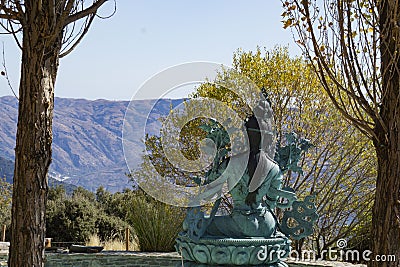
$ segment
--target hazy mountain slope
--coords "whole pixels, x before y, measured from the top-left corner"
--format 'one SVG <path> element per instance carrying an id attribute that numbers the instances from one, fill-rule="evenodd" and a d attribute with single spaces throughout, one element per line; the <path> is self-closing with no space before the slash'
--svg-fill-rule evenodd
<path id="1" fill-rule="evenodd" d="M 124 158 L 121 139 L 123 120 L 129 101 L 120 101 L 73 99 L 56 98 L 53 128 L 54 137 L 53 144 L 53 159 L 50 169 L 51 176 L 69 183 L 83 186 L 88 189 L 93 190 L 102 185 L 111 191 L 116 191 L 133 186 L 125 175 L 128 171 Z M 15 138 L 17 119 L 17 100 L 13 97 L 0 97 L 0 152 L 4 158 L 13 160 L 14 156 Z M 158 133 L 160 125 L 157 120 L 161 114 L 168 114 L 171 105 L 177 105 L 183 100 L 160 100 L 157 104 L 147 122 L 147 133 Z M 146 115 L 143 111 L 155 102 L 150 100 L 136 100 L 134 104 L 137 120 L 146 122 Z M 143 135 L 143 129 L 138 129 L 138 137 Z M 139 150 L 140 138 L 135 141 Z"/>
<path id="2" fill-rule="evenodd" d="M 0 177 L 3 178 L 5 177 L 7 182 L 11 183 L 13 182 L 13 178 L 14 162 L 10 160 L 4 158 L 0 156 Z M 77 187 L 73 185 L 65 183 L 61 181 L 57 180 L 50 176 L 49 179 L 49 186 L 51 187 L 55 187 L 59 185 L 63 185 L 65 189 L 67 194 L 72 194 L 73 190 Z"/>

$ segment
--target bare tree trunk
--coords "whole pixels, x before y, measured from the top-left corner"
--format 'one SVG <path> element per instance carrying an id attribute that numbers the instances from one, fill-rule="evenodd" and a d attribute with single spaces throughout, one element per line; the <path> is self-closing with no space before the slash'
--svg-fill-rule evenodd
<path id="1" fill-rule="evenodd" d="M 40 29 L 40 21 L 30 29 L 24 29 L 20 86 L 19 91 L 19 107 L 15 154 L 15 163 L 12 210 L 11 242 L 9 260 L 9 267 L 44 267 L 45 212 L 48 189 L 47 173 L 51 162 L 52 128 L 52 122 L 54 102 L 54 87 L 58 66 L 58 61 L 61 44 L 60 37 L 50 44 Z"/>
<path id="2" fill-rule="evenodd" d="M 378 165 L 378 175 L 376 185 L 376 189 L 375 202 L 373 210 L 372 231 L 373 257 L 381 255 L 396 255 L 396 262 L 379 262 L 374 257 L 368 266 L 379 267 L 400 266 L 400 113 L 400 58 L 397 50 L 400 46 L 398 20 L 400 13 L 400 7 L 398 2 L 394 1 L 378 1 L 381 37 L 380 38 L 381 44 L 380 48 L 381 56 L 382 85 L 383 91 L 380 115 L 381 115 L 386 130 L 386 134 L 380 123 L 376 123 L 375 132 L 378 140 L 374 142 L 377 155 Z"/>
<path id="3" fill-rule="evenodd" d="M 399 180 L 400 170 L 400 155 L 399 151 L 400 147 L 400 135 L 398 129 L 390 132 L 389 139 L 390 148 L 380 147 L 380 144 L 375 144 L 377 150 L 378 164 L 378 174 L 372 224 L 373 248 L 372 260 L 376 260 L 374 256 L 381 255 L 396 255 L 396 262 L 383 262 L 373 261 L 369 262 L 369 266 L 384 267 L 393 266 L 397 267 L 400 266 L 400 234 L 399 213 L 400 209 L 399 198 L 400 178 Z M 397 118 L 397 125 L 400 125 L 400 118 Z"/>
<path id="4" fill-rule="evenodd" d="M 47 174 L 51 162 L 52 150 L 52 123 L 54 103 L 54 86 L 58 68 L 59 58 L 68 54 L 76 47 L 88 31 L 96 15 L 97 11 L 108 0 L 93 0 L 91 4 L 87 5 L 85 0 L 27 0 L 21 1 L 1 0 L 0 5 L 0 26 L 8 33 L 12 33 L 19 44 L 17 33 L 22 32 L 22 58 L 19 94 L 19 105 L 15 155 L 15 164 L 12 209 L 11 240 L 9 259 L 9 267 L 44 267 L 45 216 L 48 187 Z M 81 27 L 74 24 L 81 19 Z M 61 47 L 64 43 L 64 52 L 60 55 Z"/>
<path id="5" fill-rule="evenodd" d="M 374 144 L 377 152 L 378 166 L 378 175 L 376 185 L 376 189 L 375 202 L 373 210 L 372 230 L 373 243 L 373 257 L 380 255 L 396 255 L 396 262 L 383 262 L 373 261 L 369 262 L 369 266 L 384 267 L 393 266 L 397 267 L 400 266 L 400 179 L 400 115 L 394 111 L 395 105 L 383 105 L 390 108 L 382 111 L 382 117 L 386 119 L 388 129 L 390 129 L 388 135 L 383 134 L 383 131 L 377 130 L 377 134 L 382 140 Z M 393 88 L 391 92 L 399 90 L 398 81 L 391 80 Z M 396 100 L 391 93 L 385 100 L 395 102 Z"/>

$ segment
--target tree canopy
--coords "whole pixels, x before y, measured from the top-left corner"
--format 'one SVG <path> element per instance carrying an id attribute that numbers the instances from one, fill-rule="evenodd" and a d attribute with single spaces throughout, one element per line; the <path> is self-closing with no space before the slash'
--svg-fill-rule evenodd
<path id="1" fill-rule="evenodd" d="M 377 161 L 377 169 L 376 190 L 372 220 L 372 249 L 375 256 L 382 255 L 396 255 L 397 262 L 389 262 L 369 261 L 368 266 L 396 266 L 400 259 L 400 155 L 399 151 L 400 131 L 400 59 L 399 55 L 400 41 L 398 27 L 398 19 L 400 15 L 400 2 L 396 0 L 365 1 L 313 0 L 306 1 L 298 0 L 282 1 L 284 9 L 283 16 L 284 28 L 289 28 L 293 30 L 296 41 L 313 67 L 331 101 L 342 116 L 373 142 Z"/>
<path id="2" fill-rule="evenodd" d="M 329 101 L 329 97 L 324 91 L 310 63 L 298 57 L 290 57 L 287 48 L 277 47 L 269 51 L 258 49 L 254 52 L 245 52 L 239 49 L 233 56 L 234 73 L 227 71 L 219 74 L 217 80 L 199 85 L 192 98 L 213 98 L 231 107 L 244 119 L 252 114 L 252 110 L 228 88 L 221 86 L 219 80 L 230 80 L 229 76 L 239 74 L 244 75 L 253 81 L 260 89 L 264 88 L 273 107 L 278 143 L 285 143 L 285 133 L 294 132 L 301 138 L 309 139 L 316 147 L 308 151 L 301 163 L 304 172 L 301 176 L 289 171 L 285 178 L 285 185 L 293 187 L 302 196 L 312 193 L 317 194 L 316 202 L 320 216 L 315 232 L 306 244 L 319 252 L 335 245 L 339 238 L 350 237 L 353 230 L 360 224 L 367 225 L 373 199 L 375 170 L 376 165 L 371 142 L 363 135 L 341 118 L 340 114 Z M 175 177 L 174 181 L 186 181 L 194 176 L 174 166 L 163 153 L 161 137 L 147 135 L 146 142 L 151 162 L 163 176 Z M 199 152 L 198 143 L 207 134 L 198 126 L 207 122 L 209 118 L 200 117 L 187 123 L 180 133 L 181 151 L 189 160 L 197 157 Z M 228 195 L 222 208 L 226 210 L 231 209 Z M 207 170 L 194 174 L 201 177 Z M 180 120 L 178 111 L 173 120 Z M 142 170 L 136 175 L 144 175 Z M 302 249 L 300 243 L 298 249 Z"/>

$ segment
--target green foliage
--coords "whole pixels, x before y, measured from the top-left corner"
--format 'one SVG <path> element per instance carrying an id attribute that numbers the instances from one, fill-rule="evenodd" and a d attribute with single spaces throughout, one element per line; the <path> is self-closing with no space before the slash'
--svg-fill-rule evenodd
<path id="1" fill-rule="evenodd" d="M 123 207 L 127 205 L 121 197 L 121 193 L 112 194 L 104 190 L 104 188 L 99 188 L 96 195 L 93 193 L 82 188 L 76 188 L 70 196 L 65 193 L 65 189 L 61 186 L 49 190 L 47 210 L 47 236 L 52 237 L 54 242 L 85 242 L 94 234 L 98 235 L 102 241 L 113 239 L 123 240 L 125 228 L 130 226 L 124 221 L 125 213 L 122 208 L 114 209 L 116 207 Z"/>
<path id="2" fill-rule="evenodd" d="M 96 201 L 96 195 L 93 193 L 87 190 L 82 187 L 78 187 L 73 191 L 72 196 L 74 198 L 82 198 L 89 201 L 94 202 Z"/>
<path id="3" fill-rule="evenodd" d="M 61 200 L 65 198 L 66 196 L 66 190 L 63 185 L 59 185 L 53 188 L 50 188 L 48 192 L 48 198 L 47 196 L 48 201 L 52 201 Z"/>
<path id="4" fill-rule="evenodd" d="M 52 237 L 54 242 L 86 242 L 94 234 L 98 236 L 102 242 L 109 240 L 125 240 L 125 228 L 130 228 L 133 237 L 138 238 L 141 251 L 174 251 L 175 238 L 181 229 L 183 220 L 185 215 L 185 210 L 167 205 L 156 201 L 139 190 L 127 190 L 113 194 L 100 187 L 95 194 L 82 188 L 78 188 L 69 196 L 65 194 L 65 190 L 61 186 L 49 190 L 47 214 L 47 236 Z"/>
<path id="5" fill-rule="evenodd" d="M 97 231 L 97 234 L 101 241 L 112 240 L 124 240 L 125 238 L 125 230 L 127 227 L 131 229 L 131 233 L 133 231 L 132 230 L 125 221 L 120 218 L 115 216 L 111 216 L 105 213 L 100 213 L 97 218 L 95 223 L 95 227 Z"/>
<path id="6" fill-rule="evenodd" d="M 185 209 L 180 208 L 168 205 L 155 200 L 141 191 L 139 191 L 131 197 L 127 211 L 127 221 L 131 224 L 134 229 L 138 239 L 141 251 L 154 251 L 167 252 L 174 251 L 175 240 L 178 234 L 182 229 L 182 224 L 186 213 Z"/>
<path id="7" fill-rule="evenodd" d="M 129 228 L 133 234 L 134 232 L 133 228 L 126 222 L 127 212 L 127 208 L 130 204 L 129 199 L 135 194 L 134 191 L 128 190 L 127 189 L 123 192 L 117 192 L 113 194 L 107 191 L 103 187 L 99 187 L 96 192 L 96 200 L 98 205 L 101 212 L 96 222 L 96 227 L 98 230 L 98 235 L 102 241 L 113 239 L 121 240 L 125 239 L 125 229 Z"/>
<path id="8" fill-rule="evenodd" d="M 225 81 L 231 81 L 242 75 L 246 76 L 260 88 L 265 88 L 273 109 L 278 143 L 286 143 L 287 139 L 286 133 L 295 132 L 299 140 L 308 139 L 315 147 L 309 149 L 298 165 L 303 168 L 303 173 L 296 173 L 292 170 L 288 170 L 285 174 L 284 186 L 292 186 L 301 198 L 309 194 L 316 194 L 316 203 L 318 212 L 320 216 L 313 236 L 307 240 L 301 240 L 309 249 L 313 248 L 319 251 L 335 245 L 338 238 L 350 238 L 359 225 L 369 225 L 376 173 L 376 162 L 371 142 L 355 128 L 342 119 L 341 115 L 323 89 L 321 84 L 311 65 L 299 57 L 291 58 L 286 48 L 278 47 L 268 51 L 258 49 L 254 52 L 244 52 L 239 50 L 234 54 L 233 61 L 235 72 L 225 71 L 219 74 L 213 83 L 205 83 L 199 86 L 192 97 L 212 98 L 220 101 L 234 110 L 243 119 L 253 114 L 249 106 L 226 86 L 220 86 Z M 205 120 L 187 125 L 187 129 L 180 134 L 187 136 L 180 140 L 188 141 L 182 147 L 195 147 L 199 137 L 205 137 L 206 133 L 197 127 Z M 162 149 L 154 140 L 160 140 L 156 137 L 146 138 L 146 144 L 152 147 L 151 154 L 152 160 L 157 169 L 157 163 L 166 164 Z M 192 157 L 196 159 L 195 148 Z M 175 120 L 178 122 L 180 116 L 176 116 Z M 246 86 L 241 89 L 246 91 Z M 162 175 L 164 170 L 160 169 Z"/>
<path id="9" fill-rule="evenodd" d="M 6 182 L 6 178 L 0 178 L 0 227 L 2 227 L 2 225 L 6 225 L 7 229 L 11 228 L 10 227 L 11 221 L 11 211 L 12 191 L 12 186 L 10 183 Z"/>
<path id="10" fill-rule="evenodd" d="M 52 237 L 55 242 L 84 242 L 92 235 L 96 233 L 96 222 L 99 212 L 94 202 L 88 197 L 90 192 L 84 194 L 80 194 L 85 190 L 81 188 L 73 193 L 72 197 L 64 196 L 58 192 L 52 195 L 60 197 L 53 200 L 49 200 L 48 203 L 46 217 L 47 215 L 47 236 Z"/>
<path id="11" fill-rule="evenodd" d="M 14 169 L 14 162 L 11 160 L 4 158 L 1 155 L 0 158 L 0 177 L 2 178 L 4 177 L 6 182 L 11 183 L 12 183 L 13 179 Z"/>
<path id="12" fill-rule="evenodd" d="M 309 139 L 316 147 L 309 150 L 301 164 L 304 171 L 304 175 L 298 175 L 291 172 L 287 172 L 285 185 L 293 186 L 300 196 L 315 193 L 317 197 L 316 202 L 320 217 L 312 239 L 313 246 L 318 252 L 336 244 L 337 239 L 350 237 L 357 225 L 370 225 L 370 215 L 373 197 L 376 172 L 376 163 L 371 142 L 362 134 L 343 120 L 339 112 L 330 101 L 329 97 L 325 92 L 311 66 L 299 58 L 290 58 L 286 49 L 276 48 L 263 54 L 259 49 L 254 53 L 239 52 L 235 54 L 235 65 L 243 74 L 247 75 L 261 86 L 267 88 L 274 112 L 279 141 L 286 139 L 283 133 L 292 131 L 297 133 L 299 137 Z"/>
<path id="13" fill-rule="evenodd" d="M 367 217 L 363 219 L 359 218 L 360 223 L 355 226 L 352 230 L 348 236 L 347 249 L 352 249 L 360 251 L 363 251 L 370 250 L 372 246 L 371 230 L 371 226 L 370 222 L 372 219 L 372 214 L 370 210 L 371 208 L 372 210 L 372 203 L 371 203 L 369 211 L 368 209 L 364 211 L 365 212 L 359 216 L 363 216 Z"/>

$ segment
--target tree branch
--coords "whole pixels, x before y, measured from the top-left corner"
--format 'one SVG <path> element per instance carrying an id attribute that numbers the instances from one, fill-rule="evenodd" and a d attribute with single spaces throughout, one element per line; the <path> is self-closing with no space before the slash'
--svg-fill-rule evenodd
<path id="1" fill-rule="evenodd" d="M 89 19 L 89 20 L 83 31 L 80 35 L 78 39 L 79 40 L 76 40 L 74 44 L 66 51 L 62 53 L 61 53 L 59 57 L 61 58 L 67 55 L 72 52 L 75 48 L 80 42 L 81 41 L 88 31 L 93 21 L 95 16 L 94 17 L 94 13 Z"/>
<path id="2" fill-rule="evenodd" d="M 14 15 L 8 14 L 4 14 L 0 13 L 0 19 L 13 20 L 18 20 L 18 17 Z"/>
<path id="3" fill-rule="evenodd" d="M 19 100 L 12 86 L 10 79 L 8 75 L 8 71 L 6 65 L 5 53 L 4 42 L 2 44 L 2 52 L 3 60 L 2 64 L 4 69 L 4 75 L 7 81 L 9 87 L 17 100 L 19 101 Z"/>
<path id="4" fill-rule="evenodd" d="M 4 13 L 12 15 L 18 15 L 18 12 L 16 12 L 9 7 L 3 2 L 5 1 L 1 1 L 0 8 L 0 10 L 3 10 L 4 12 Z"/>
<path id="5" fill-rule="evenodd" d="M 16 2 L 11 1 L 11 3 L 6 4 L 4 0 L 0 0 L 0 11 L 4 12 L 0 14 L 0 19 L 5 19 L 9 21 L 17 21 L 20 23 L 22 23 L 24 19 L 24 14 L 23 10 L 19 1 L 14 1 Z"/>
<path id="6" fill-rule="evenodd" d="M 64 23 L 64 27 L 65 26 L 73 22 L 83 18 L 91 14 L 95 14 L 97 11 L 107 0 L 98 0 L 89 7 L 76 13 L 71 15 L 67 17 Z"/>
<path id="7" fill-rule="evenodd" d="M 322 83 L 325 90 L 335 106 L 345 118 L 351 122 L 360 130 L 365 134 L 371 138 L 377 138 L 374 132 L 373 126 L 369 125 L 368 121 L 362 118 L 361 119 L 354 116 L 346 109 L 348 108 L 346 105 L 341 99 L 342 103 L 340 103 L 333 93 L 330 85 L 325 76 L 329 77 L 337 88 L 338 95 L 340 99 L 340 91 L 344 92 L 348 96 L 348 100 L 353 100 L 357 103 L 359 103 L 358 95 L 353 91 L 346 89 L 335 77 L 326 61 L 324 60 L 318 45 L 318 42 L 316 37 L 314 31 L 310 30 L 310 35 L 311 43 L 314 49 L 314 52 L 317 59 L 316 65 L 311 61 L 312 65 L 315 69 Z M 312 16 L 310 14 L 309 3 L 304 1 L 303 6 L 306 18 L 306 23 L 309 29 L 313 29 L 313 21 L 311 20 Z M 375 121 L 375 114 L 366 110 L 366 111 L 372 120 Z M 345 46 L 342 50 L 343 52 L 347 52 Z M 342 35 L 341 39 L 342 41 L 344 37 Z M 352 77 L 348 76 L 350 81 Z M 365 106 L 361 108 L 365 110 Z M 368 109 L 371 111 L 372 109 Z"/>
<path id="8" fill-rule="evenodd" d="M 18 47 L 22 50 L 22 45 L 18 39 L 17 34 L 18 32 L 22 30 L 23 26 L 22 25 L 19 29 L 15 30 L 14 29 L 12 24 L 11 21 L 7 21 L 9 22 L 12 33 L 12 35 L 14 39 L 15 40 Z"/>
<path id="9" fill-rule="evenodd" d="M 23 14 L 24 12 L 21 4 L 19 0 L 17 0 L 14 2 L 16 6 L 17 11 L 18 9 L 19 14 Z"/>

